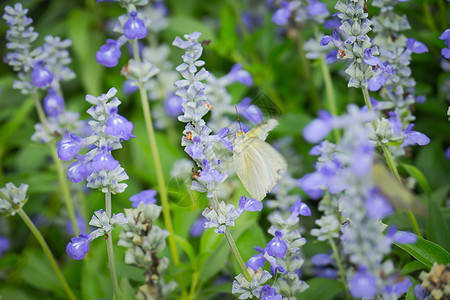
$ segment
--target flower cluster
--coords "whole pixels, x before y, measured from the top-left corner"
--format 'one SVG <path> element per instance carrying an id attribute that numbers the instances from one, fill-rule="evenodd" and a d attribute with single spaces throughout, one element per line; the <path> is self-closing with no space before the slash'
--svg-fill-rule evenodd
<path id="1" fill-rule="evenodd" d="M 123 230 L 120 235 L 119 246 L 127 247 L 125 254 L 125 263 L 134 265 L 144 270 L 145 278 L 145 285 L 139 287 L 137 294 L 137 299 L 165 299 L 178 286 L 174 281 L 164 283 L 163 276 L 169 264 L 168 258 L 157 256 L 166 246 L 165 240 L 169 234 L 167 231 L 162 229 L 154 224 L 161 212 L 161 207 L 151 203 L 140 202 L 138 206 L 134 206 L 136 202 L 130 199 L 133 202 L 134 209 L 125 209 L 125 214 L 128 220 L 127 224 L 123 226 Z M 134 196 L 138 196 L 142 198 L 141 193 Z M 149 199 L 155 199 L 150 194 Z"/>
<path id="2" fill-rule="evenodd" d="M 306 24 L 312 22 L 323 23 L 325 19 L 329 14 L 325 4 L 319 1 L 315 0 L 295 0 L 291 1 L 279 1 L 279 8 L 277 9 L 272 17 L 272 22 L 280 26 L 289 25 L 290 20 L 295 26 L 295 23 Z"/>
<path id="3" fill-rule="evenodd" d="M 98 228 L 89 234 L 86 234 L 82 232 L 79 233 L 79 236 L 71 239 L 66 248 L 66 253 L 74 259 L 79 260 L 84 259 L 86 255 L 89 250 L 89 243 L 93 240 L 104 235 L 106 235 L 109 239 L 109 235 L 113 229 L 117 226 L 122 226 L 128 223 L 128 221 L 123 213 L 115 214 L 110 218 L 104 210 L 100 209 L 94 213 L 91 220 L 88 225 Z"/>
<path id="4" fill-rule="evenodd" d="M 86 111 L 94 120 L 88 121 L 92 132 L 89 136 L 82 138 L 73 133 L 66 133 L 62 140 L 58 142 L 58 157 L 62 160 L 66 160 L 75 159 L 68 169 L 67 174 L 68 179 L 73 182 L 80 182 L 85 178 L 87 181 L 87 186 L 94 189 L 100 189 L 104 192 L 120 193 L 123 192 L 127 185 L 120 182 L 129 178 L 117 160 L 115 160 L 111 154 L 112 150 L 121 148 L 121 142 L 135 136 L 132 134 L 133 124 L 122 116 L 118 114 L 118 107 L 121 103 L 117 97 L 114 97 L 117 91 L 115 88 L 111 88 L 107 93 L 97 97 L 90 95 L 86 95 L 86 101 L 94 105 Z M 83 155 L 79 154 L 82 148 L 87 148 L 90 150 Z"/>
<path id="5" fill-rule="evenodd" d="M 304 290 L 308 288 L 308 285 L 300 279 L 299 271 L 304 262 L 301 255 L 300 247 L 306 243 L 306 239 L 302 237 L 298 229 L 299 215 L 306 216 L 311 216 L 311 211 L 307 205 L 298 199 L 290 209 L 291 213 L 286 219 L 276 212 L 273 217 L 273 226 L 267 231 L 274 236 L 272 240 L 268 242 L 265 248 L 255 247 L 256 251 L 260 252 L 249 259 L 246 265 L 246 267 L 256 271 L 264 266 L 267 260 L 270 265 L 270 271 L 273 276 L 277 275 L 278 280 L 274 287 L 277 293 L 284 297 L 295 297 Z"/>
<path id="6" fill-rule="evenodd" d="M 148 0 L 132 1 L 120 0 L 122 1 L 116 1 L 128 11 L 127 15 L 122 15 L 118 18 L 118 22 L 114 27 L 114 31 L 121 35 L 116 39 L 108 39 L 105 45 L 102 45 L 96 53 L 95 58 L 98 63 L 110 68 L 117 66 L 121 55 L 121 47 L 128 41 L 138 40 L 146 37 L 148 32 L 148 28 L 150 24 L 150 19 L 146 17 L 143 13 L 137 11 L 136 6 L 144 6 L 148 4 Z"/>
<path id="7" fill-rule="evenodd" d="M 0 189 L 0 213 L 8 215 L 15 215 L 17 210 L 21 209 L 26 202 L 27 201 L 27 197 L 26 193 L 28 188 L 28 184 L 22 184 L 17 188 L 12 182 L 6 184 L 4 188 Z"/>
<path id="8" fill-rule="evenodd" d="M 406 243 L 412 243 L 416 242 L 416 237 L 407 233 L 397 232 L 395 227 L 390 228 L 383 234 L 385 227 L 379 220 L 391 214 L 393 209 L 387 199 L 380 194 L 372 179 L 372 167 L 374 162 L 375 152 L 365 125 L 374 118 L 374 114 L 363 110 L 361 111 L 355 106 L 348 106 L 348 115 L 337 117 L 329 117 L 326 122 L 323 118 L 312 122 L 304 129 L 304 135 L 307 140 L 317 142 L 328 134 L 332 128 L 344 128 L 344 135 L 338 144 L 334 145 L 325 141 L 311 150 L 311 154 L 320 155 L 317 163 L 315 172 L 307 175 L 299 182 L 306 192 L 316 197 L 326 191 L 329 201 L 322 203 L 321 209 L 325 213 L 323 217 L 315 222 L 322 228 L 311 231 L 321 240 L 333 239 L 339 236 L 339 231 L 342 231 L 341 239 L 343 251 L 353 265 L 359 266 L 356 271 L 350 267 L 347 272 L 350 291 L 353 297 L 372 297 L 379 295 L 391 296 L 395 293 L 400 294 L 407 291 L 398 287 L 402 284 L 407 288 L 412 283 L 405 277 L 398 277 L 394 272 L 391 261 L 387 260 L 382 264 L 383 257 L 390 253 L 390 249 L 393 242 Z M 389 275 L 388 280 L 382 278 L 382 274 Z"/>

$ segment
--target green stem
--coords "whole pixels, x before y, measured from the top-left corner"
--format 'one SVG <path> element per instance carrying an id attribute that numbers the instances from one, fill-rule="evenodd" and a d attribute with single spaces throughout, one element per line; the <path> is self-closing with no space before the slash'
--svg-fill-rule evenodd
<path id="1" fill-rule="evenodd" d="M 388 147 L 388 146 L 383 144 L 382 147 L 383 152 L 386 158 L 387 163 L 392 172 L 400 183 L 403 184 L 392 156 Z M 414 215 L 410 210 L 407 211 L 408 217 L 414 232 L 419 236 L 422 237 L 417 221 Z M 372 106 L 367 88 L 363 87 L 362 88 L 362 89 L 364 100 L 369 110 L 373 112 L 374 110 Z M 377 129 L 376 124 L 374 121 L 374 127 L 375 131 Z"/>
<path id="2" fill-rule="evenodd" d="M 51 142 L 50 140 L 49 146 L 51 150 L 52 157 L 56 167 L 58 175 L 58 178 L 62 194 L 62 197 L 66 205 L 76 236 L 79 232 L 78 225 L 76 219 L 74 210 L 73 205 L 70 194 L 70 190 L 67 179 L 64 174 L 64 170 L 61 162 L 58 157 L 56 147 L 56 142 L 54 138 L 52 133 L 49 129 L 47 120 L 36 89 L 33 92 L 33 96 L 36 109 L 39 119 L 47 135 L 51 137 Z"/>
<path id="3" fill-rule="evenodd" d="M 154 131 L 148 99 L 147 92 L 142 82 L 139 79 L 138 83 L 146 127 L 155 168 L 161 200 L 165 226 L 171 235 L 168 236 L 169 246 L 173 260 L 175 266 L 179 264 L 179 258 L 174 237 L 175 235 L 172 223 L 170 212 L 167 190 L 166 187 L 161 163 Z M 140 60 L 137 40 L 133 40 L 133 51 L 134 57 L 139 64 Z"/>
<path id="4" fill-rule="evenodd" d="M 330 73 L 329 68 L 327 64 L 323 55 L 322 54 L 320 60 L 321 64 L 321 68 L 324 80 L 325 87 L 326 91 L 328 106 L 332 115 L 337 116 L 338 115 L 337 111 L 336 98 L 335 100 L 334 88 L 332 82 Z M 334 128 L 333 131 L 335 142 L 338 143 L 340 139 L 340 133 L 338 129 Z"/>
<path id="5" fill-rule="evenodd" d="M 73 300 L 77 299 L 75 295 L 68 284 L 59 268 L 51 251 L 44 238 L 40 232 L 25 212 L 21 208 L 16 211 L 28 227 L 38 241 L 48 259 L 62 286 L 69 299 Z"/>
<path id="6" fill-rule="evenodd" d="M 298 31 L 297 44 L 300 57 L 301 63 L 303 67 L 304 74 L 308 82 L 309 90 L 310 95 L 312 99 L 312 103 L 314 112 L 318 111 L 320 107 L 319 98 L 316 90 L 314 84 L 310 68 L 310 65 L 305 53 L 303 40 L 300 29 Z"/>
<path id="7" fill-rule="evenodd" d="M 115 296 L 116 300 L 120 300 L 121 299 L 120 292 L 115 265 L 114 258 L 114 254 L 112 238 L 112 231 L 109 237 L 108 235 L 106 240 L 107 244 L 107 251 L 108 259 L 110 270 L 111 278 Z M 112 213 L 111 202 L 111 192 L 109 191 L 105 193 L 105 199 L 106 213 L 109 218 L 111 218 Z"/>
<path id="8" fill-rule="evenodd" d="M 251 277 L 247 269 L 238 249 L 235 243 L 230 231 L 226 227 L 225 235 L 232 252 L 236 260 L 244 275 L 249 282 L 251 282 Z M 219 205 L 215 192 L 214 191 L 214 195 L 212 199 L 215 209 L 218 209 Z"/>
<path id="9" fill-rule="evenodd" d="M 331 248 L 332 248 L 334 257 L 337 263 L 339 272 L 341 277 L 342 283 L 343 283 L 346 296 L 347 299 L 351 299 L 351 298 L 346 281 L 345 273 L 340 259 L 337 247 L 332 237 L 330 235 L 328 238 Z"/>

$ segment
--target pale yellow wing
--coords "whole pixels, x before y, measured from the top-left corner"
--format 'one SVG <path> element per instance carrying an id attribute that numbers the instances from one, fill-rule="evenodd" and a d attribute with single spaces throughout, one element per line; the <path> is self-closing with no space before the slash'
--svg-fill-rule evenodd
<path id="1" fill-rule="evenodd" d="M 236 172 L 244 186 L 251 196 L 253 198 L 260 201 L 270 192 L 277 182 L 280 177 L 279 171 L 287 168 L 287 164 L 282 155 L 269 144 L 257 138 L 249 138 L 244 141 L 243 150 L 240 152 L 233 155 L 234 162 L 236 167 Z"/>
<path id="2" fill-rule="evenodd" d="M 253 128 L 247 132 L 247 136 L 250 138 L 257 138 L 263 141 L 267 138 L 269 132 L 275 128 L 279 123 L 276 119 L 270 119 L 268 120 L 263 122 Z"/>

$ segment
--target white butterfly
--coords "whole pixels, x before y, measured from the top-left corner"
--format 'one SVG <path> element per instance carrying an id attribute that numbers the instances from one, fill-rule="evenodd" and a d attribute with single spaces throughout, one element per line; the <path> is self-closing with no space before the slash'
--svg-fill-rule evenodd
<path id="1" fill-rule="evenodd" d="M 283 156 L 269 144 L 265 142 L 269 132 L 278 125 L 278 121 L 274 119 L 270 119 L 255 127 L 246 133 L 241 130 L 237 131 L 235 141 L 233 147 L 233 159 L 237 174 L 246 189 L 254 199 L 261 201 L 266 195 L 275 185 L 280 177 L 279 171 L 287 168 L 287 164 Z"/>

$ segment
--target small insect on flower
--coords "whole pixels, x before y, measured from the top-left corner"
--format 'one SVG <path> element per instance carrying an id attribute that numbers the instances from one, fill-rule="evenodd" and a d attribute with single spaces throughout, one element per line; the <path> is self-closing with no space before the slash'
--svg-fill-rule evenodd
<path id="1" fill-rule="evenodd" d="M 287 168 L 287 164 L 283 156 L 269 144 L 265 142 L 269 132 L 278 125 L 278 121 L 274 119 L 270 119 L 255 127 L 246 133 L 241 130 L 237 130 L 235 142 L 233 146 L 233 159 L 237 174 L 246 189 L 254 199 L 261 201 L 265 196 L 275 185 L 280 177 L 280 171 Z"/>
<path id="2" fill-rule="evenodd" d="M 192 174 L 193 172 L 192 179 L 195 180 L 199 177 L 200 177 L 200 173 L 199 171 L 195 171 L 194 167 L 193 169 L 192 167 Z"/>
<path id="3" fill-rule="evenodd" d="M 345 50 L 338 50 L 338 54 L 340 58 L 342 58 L 346 56 Z"/>
<path id="4" fill-rule="evenodd" d="M 211 42 L 211 40 L 205 40 L 201 41 L 202 46 L 209 46 Z"/>

